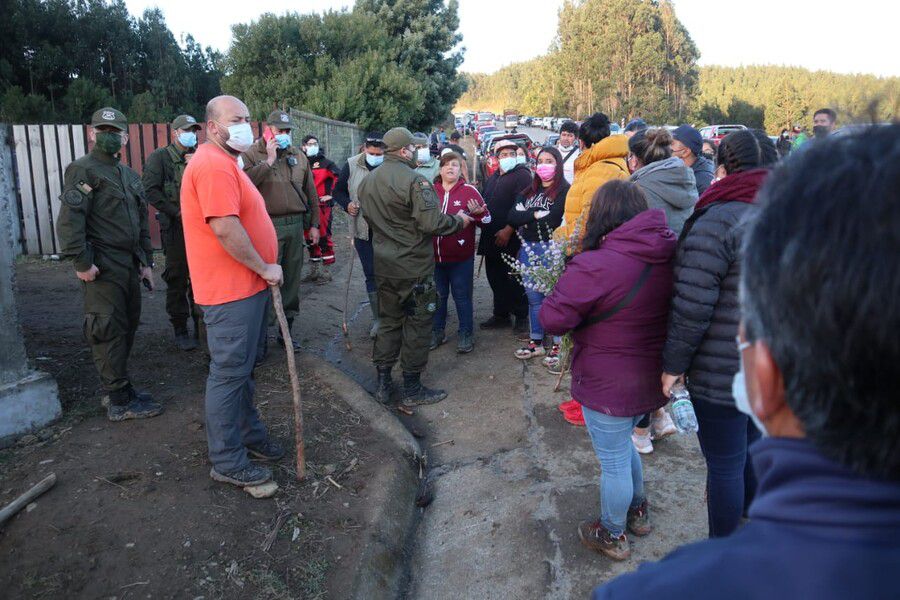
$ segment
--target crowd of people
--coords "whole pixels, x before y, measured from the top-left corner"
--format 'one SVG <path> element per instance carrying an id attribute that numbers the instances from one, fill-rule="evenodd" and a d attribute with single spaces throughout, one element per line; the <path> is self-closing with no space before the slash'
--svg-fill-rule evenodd
<path id="1" fill-rule="evenodd" d="M 559 405 L 566 421 L 586 428 L 601 467 L 599 515 L 577 527 L 584 545 L 618 561 L 631 556 L 629 535 L 646 537 L 653 529 L 640 456 L 676 430 L 666 406 L 678 388 L 690 395 L 707 470 L 706 499 L 710 540 L 597 589 L 595 598 L 693 590 L 692 597 L 720 597 L 740 588 L 770 589 L 776 580 L 803 592 L 813 573 L 828 573 L 813 585 L 827 597 L 848 581 L 828 567 L 840 558 L 843 572 L 861 573 L 899 558 L 898 406 L 885 375 L 900 356 L 898 294 L 898 124 L 829 139 L 818 123 L 815 140 L 790 156 L 760 130 L 742 129 L 711 145 L 689 124 L 670 131 L 634 119 L 621 135 L 612 135 L 608 116 L 597 112 L 579 125 L 563 122 L 558 146 L 542 146 L 533 158 L 511 139 L 494 146 L 500 168 L 476 186 L 457 133 L 415 134 L 402 127 L 368 134 L 358 153 L 336 166 L 313 134 L 296 147 L 290 114 L 274 110 L 261 137 L 254 140 L 247 108 L 238 98 L 223 95 L 208 102 L 205 124 L 207 143 L 197 146 L 198 121 L 185 114 L 173 121 L 174 141 L 149 157 L 142 180 L 116 158 L 127 139 L 127 118 L 112 107 L 96 111 L 90 131 L 93 150 L 67 167 L 57 227 L 64 253 L 73 257 L 85 294 L 84 330 L 108 398 L 108 417 L 114 421 L 157 416 L 164 407 L 130 383 L 126 365 L 140 314 L 140 285 L 154 287 L 145 198 L 159 210 L 166 258 L 167 308 L 179 349 L 195 349 L 203 320 L 210 359 L 205 408 L 212 479 L 243 487 L 269 481 L 272 471 L 258 461 L 280 460 L 286 450 L 268 434 L 253 405 L 254 368 L 266 354 L 272 307 L 268 286 L 279 286 L 289 328 L 297 315 L 304 250 L 311 256 L 307 281 L 327 281 L 334 258 L 331 206 L 345 210 L 372 311 L 373 362 L 377 372 L 376 400 L 388 406 L 432 404 L 448 395 L 421 382 L 430 351 L 446 343 L 449 299 L 453 298 L 458 321 L 457 353 L 475 349 L 473 286 L 475 257 L 480 254 L 494 301 L 482 330 L 513 329 L 519 360 L 540 359 L 551 373 L 571 371 L 571 399 Z M 547 249 L 552 239 L 569 239 L 565 270 L 549 293 L 512 268 L 548 260 Z M 792 571 L 767 549 L 788 546 L 800 565 Z M 563 335 L 572 337 L 571 361 L 559 354 Z M 834 112 L 823 108 L 815 117 L 834 130 Z M 782 577 L 754 578 L 754 571 L 770 569 Z M 403 382 L 396 387 L 391 372 L 399 362 Z M 868 580 L 851 589 L 879 591 Z"/>

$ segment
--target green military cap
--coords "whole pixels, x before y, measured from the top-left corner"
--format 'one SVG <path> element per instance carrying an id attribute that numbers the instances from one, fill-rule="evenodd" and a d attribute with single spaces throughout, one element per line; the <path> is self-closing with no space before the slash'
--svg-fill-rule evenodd
<path id="1" fill-rule="evenodd" d="M 407 128 L 401 127 L 396 127 L 389 130 L 384 136 L 383 141 L 386 147 L 387 151 L 394 151 L 410 145 L 417 145 L 420 143 Z"/>
<path id="2" fill-rule="evenodd" d="M 128 127 L 127 117 L 120 111 L 111 107 L 103 107 L 92 114 L 91 127 L 106 126 L 110 126 L 125 132 Z"/>
<path id="3" fill-rule="evenodd" d="M 172 130 L 195 129 L 201 129 L 201 125 L 197 122 L 195 118 L 187 114 L 177 116 L 171 124 Z"/>
<path id="4" fill-rule="evenodd" d="M 267 124 L 281 129 L 293 129 L 294 127 L 289 114 L 285 111 L 275 110 L 268 115 Z"/>

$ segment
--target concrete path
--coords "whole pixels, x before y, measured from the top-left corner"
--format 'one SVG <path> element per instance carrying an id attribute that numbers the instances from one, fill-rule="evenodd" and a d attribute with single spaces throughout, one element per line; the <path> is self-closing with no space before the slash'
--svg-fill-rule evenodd
<path id="1" fill-rule="evenodd" d="M 659 559 L 677 546 L 706 537 L 704 490 L 705 467 L 695 437 L 673 436 L 658 443 L 655 453 L 643 458 L 654 531 L 648 538 L 632 539 L 633 557 L 619 564 L 581 547 L 576 530 L 579 521 L 599 516 L 599 467 L 585 429 L 566 424 L 556 406 L 568 398 L 566 391 L 552 392 L 555 379 L 538 361 L 522 362 L 512 355 L 518 345 L 510 330 L 488 333 L 477 330 L 477 323 L 490 315 L 490 291 L 483 273 L 475 282 L 476 350 L 468 355 L 456 354 L 456 321 L 451 303 L 448 343 L 431 353 L 425 383 L 448 390 L 449 398 L 435 405 L 420 408 L 404 422 L 417 433 L 428 458 L 427 475 L 435 500 L 421 511 L 411 550 L 410 576 L 406 597 L 413 599 L 587 598 L 594 585 L 637 567 L 643 561 Z M 372 389 L 371 344 L 366 335 L 371 320 L 360 280 L 355 278 L 350 292 L 356 316 L 351 325 L 353 351 L 347 352 L 335 322 L 309 324 L 325 337 L 311 336 L 305 343 Z M 342 297 L 345 273 L 338 272 L 334 283 L 312 289 L 305 301 L 316 307 L 319 315 L 332 313 L 340 324 L 338 288 Z"/>

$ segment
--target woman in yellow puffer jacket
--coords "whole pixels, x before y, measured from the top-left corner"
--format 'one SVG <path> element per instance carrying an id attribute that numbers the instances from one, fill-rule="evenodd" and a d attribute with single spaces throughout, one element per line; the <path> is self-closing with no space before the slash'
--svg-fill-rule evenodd
<path id="1" fill-rule="evenodd" d="M 588 210 L 596 190 L 605 183 L 613 179 L 628 179 L 629 173 L 625 160 L 628 153 L 628 138 L 623 135 L 610 135 L 610 121 L 604 113 L 595 113 L 582 123 L 579 129 L 579 139 L 582 145 L 582 152 L 575 162 L 575 177 L 565 201 L 564 217 L 562 223 L 555 233 L 558 238 L 569 238 L 574 231 L 577 223 L 581 221 L 581 237 L 583 237 Z"/>

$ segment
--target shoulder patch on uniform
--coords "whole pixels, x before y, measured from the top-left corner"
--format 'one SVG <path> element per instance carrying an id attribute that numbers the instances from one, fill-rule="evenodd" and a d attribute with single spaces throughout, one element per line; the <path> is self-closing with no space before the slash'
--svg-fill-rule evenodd
<path id="1" fill-rule="evenodd" d="M 417 191 L 422 203 L 422 208 L 428 210 L 437 208 L 439 204 L 439 200 L 432 184 L 428 183 L 424 178 L 415 181 L 413 189 Z"/>
<path id="2" fill-rule="evenodd" d="M 74 189 L 71 189 L 63 193 L 62 200 L 68 205 L 74 207 L 80 206 L 83 202 L 84 198 L 84 194 L 78 190 Z"/>

